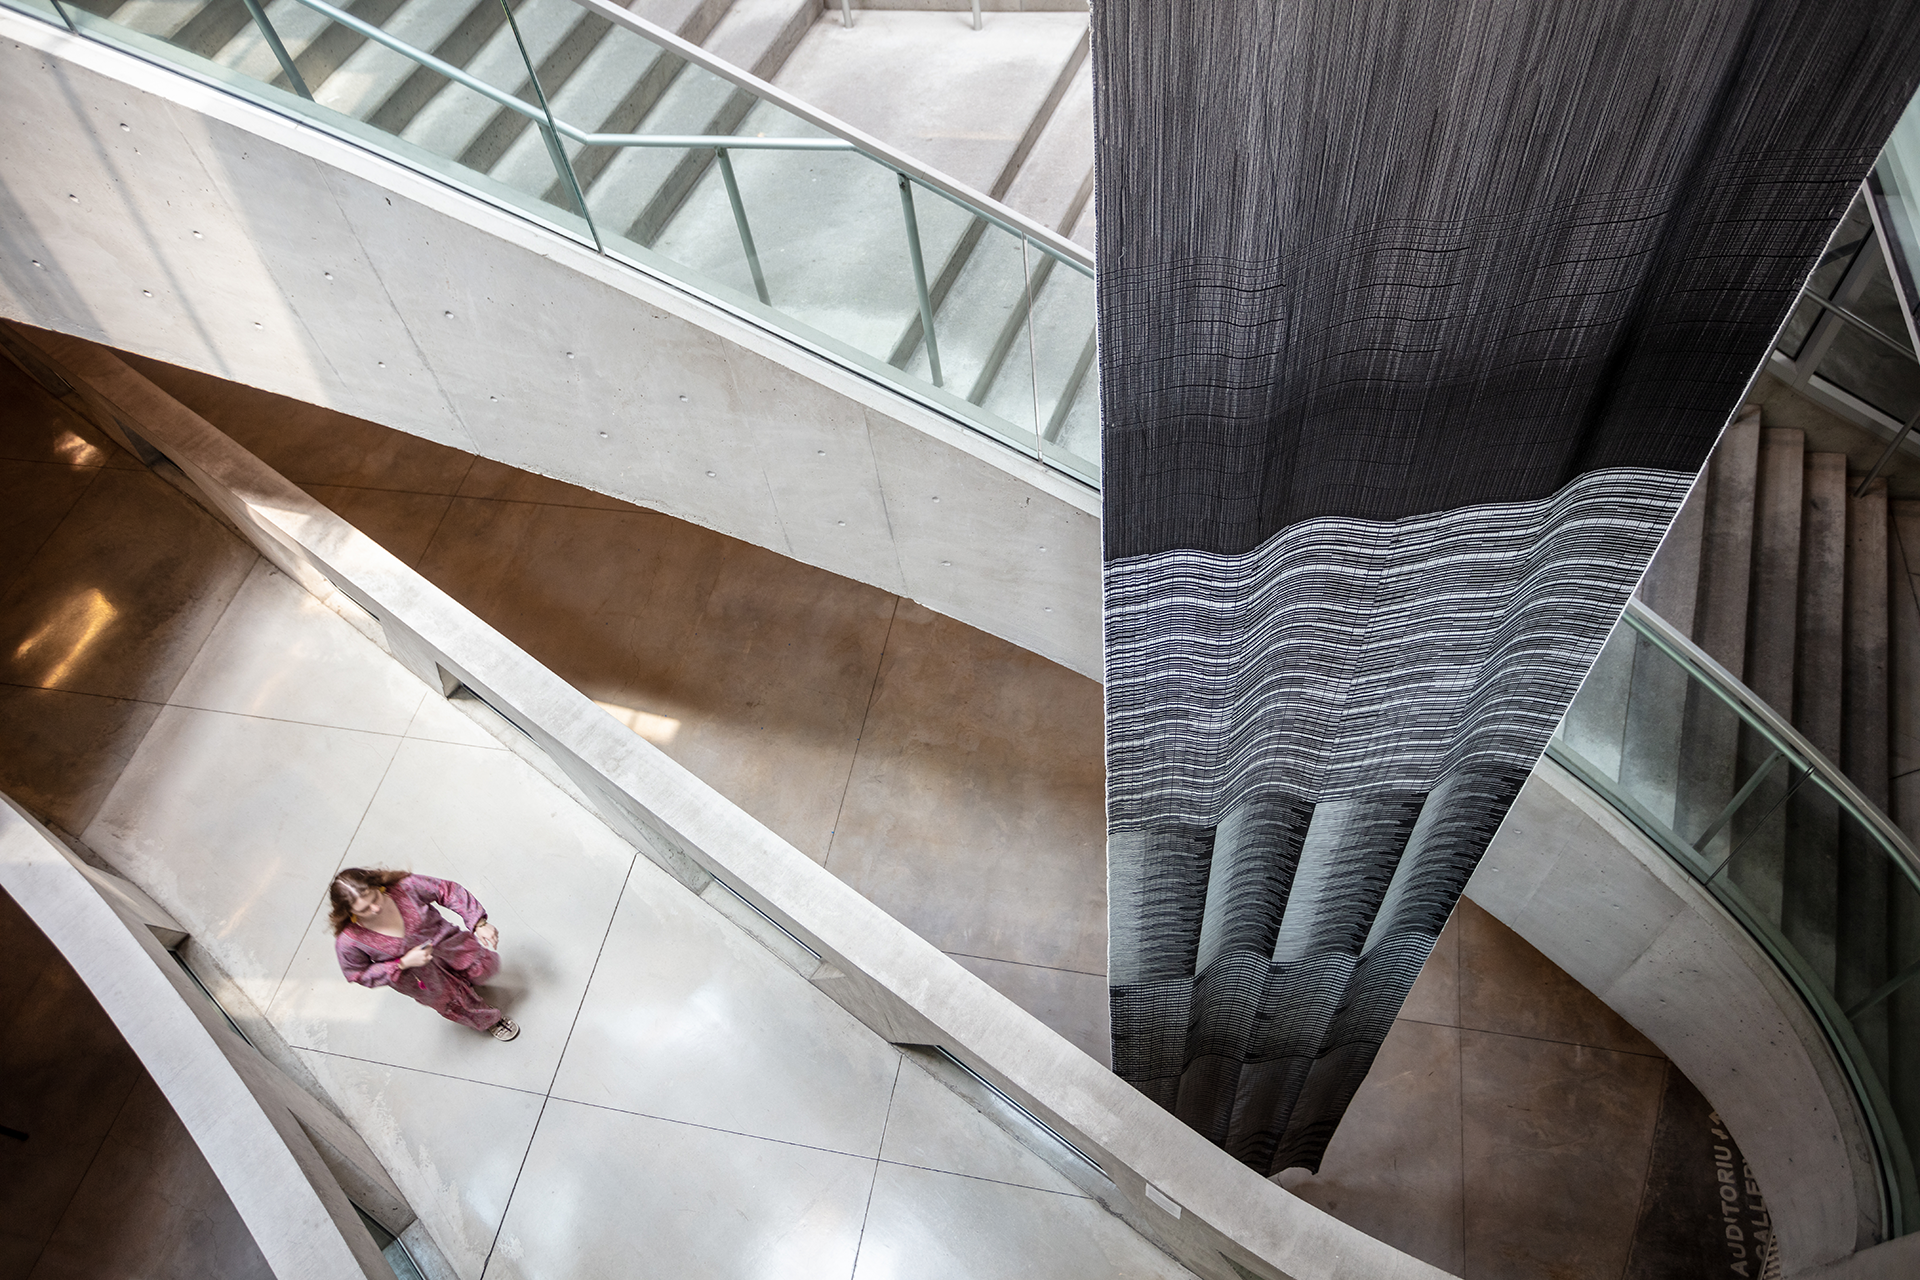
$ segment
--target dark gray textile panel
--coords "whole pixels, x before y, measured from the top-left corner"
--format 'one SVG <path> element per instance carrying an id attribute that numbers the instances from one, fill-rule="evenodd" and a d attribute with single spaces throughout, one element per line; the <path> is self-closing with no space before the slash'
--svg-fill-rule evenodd
<path id="1" fill-rule="evenodd" d="M 1162 0 L 1093 0 L 1108 659 L 1110 974 L 1116 1071 L 1258 1171 L 1314 1167 L 1482 852 L 1595 654 L 1849 199 L 1920 79 L 1920 4 L 1853 0 L 1504 0 L 1170 4 Z"/>

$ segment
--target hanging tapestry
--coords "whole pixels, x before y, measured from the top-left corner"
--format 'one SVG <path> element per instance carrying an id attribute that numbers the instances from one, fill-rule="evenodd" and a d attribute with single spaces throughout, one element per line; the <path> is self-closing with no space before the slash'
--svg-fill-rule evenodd
<path id="1" fill-rule="evenodd" d="M 1100 365 L 1104 440 L 1111 1006 L 1115 1071 L 1262 1174 L 1318 1162 L 1453 906 L 1913 87 L 1920 64 L 1920 9 L 1890 0 L 1382 0 L 1095 0 Z"/>

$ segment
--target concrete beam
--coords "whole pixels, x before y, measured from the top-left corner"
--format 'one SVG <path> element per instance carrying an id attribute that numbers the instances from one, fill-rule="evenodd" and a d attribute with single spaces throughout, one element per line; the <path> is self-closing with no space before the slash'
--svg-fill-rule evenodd
<path id="1" fill-rule="evenodd" d="M 1101 677 L 1099 494 L 892 390 L 689 291 L 314 126 L 11 11 L 0 10 L 0 107 L 17 126 L 0 132 L 0 315 L 315 403 L 652 508 L 919 602 L 1096 679 Z"/>

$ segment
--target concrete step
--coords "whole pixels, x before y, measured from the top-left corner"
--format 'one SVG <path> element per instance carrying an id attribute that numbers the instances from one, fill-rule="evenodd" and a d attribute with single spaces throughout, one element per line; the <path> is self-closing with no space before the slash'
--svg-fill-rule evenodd
<path id="1" fill-rule="evenodd" d="M 1804 458 L 1798 569 L 1798 614 L 1793 666 L 1794 695 L 1789 719 L 1830 762 L 1842 759 L 1848 523 L 1847 514 L 1847 458 L 1841 453 L 1807 453 Z M 1842 816 L 1835 802 L 1819 788 L 1803 786 L 1794 793 L 1785 817 L 1782 911 L 1782 929 L 1815 971 L 1830 984 L 1835 975 L 1838 922 Z"/>
<path id="2" fill-rule="evenodd" d="M 610 156 L 588 152 L 592 166 L 581 176 L 597 225 L 642 245 L 651 246 L 713 162 L 712 153 L 632 148 Z M 637 123 L 625 126 L 637 132 L 672 134 L 730 133 L 741 128 L 755 104 L 751 96 L 706 70 L 681 64 Z M 776 69 L 796 43 L 813 11 L 795 0 L 735 0 L 702 43 L 708 51 L 760 76 Z M 707 270 L 725 282 L 750 284 L 731 214 L 723 193 L 718 204 L 732 251 L 722 262 L 679 260 Z M 749 131 L 809 135 L 819 132 L 811 128 L 795 129 L 769 119 Z M 766 108 L 766 115 L 785 116 Z"/>
<path id="3" fill-rule="evenodd" d="M 1890 572 L 1888 679 L 1890 729 L 1889 756 L 1891 815 L 1910 839 L 1920 844 L 1920 501 L 1906 500 L 1888 502 L 1892 537 L 1889 548 Z"/>
<path id="4" fill-rule="evenodd" d="M 504 20 L 462 69 L 485 84 L 512 91 L 527 83 L 526 58 L 531 57 L 537 64 L 555 50 L 576 27 L 582 12 L 571 0 L 525 0 L 513 13 L 520 40 Z M 495 117 L 497 107 L 478 93 L 443 79 L 439 90 L 400 131 L 400 137 L 434 154 L 459 161 Z"/>
<path id="5" fill-rule="evenodd" d="M 548 89 L 551 107 L 558 118 L 603 133 L 635 133 L 684 65 L 681 59 L 637 34 L 613 27 L 556 91 L 542 72 L 542 85 Z M 523 129 L 491 174 L 519 191 L 539 190 L 544 181 L 548 202 L 571 207 L 571 195 L 556 176 L 544 141 L 537 131 Z M 696 44 L 708 36 L 727 9 L 727 0 L 643 0 L 628 9 Z M 569 148 L 576 178 L 584 190 L 589 190 L 619 151 L 613 148 Z"/>
<path id="6" fill-rule="evenodd" d="M 1800 556 L 1806 476 L 1804 432 L 1794 429 L 1762 429 L 1754 510 L 1754 533 L 1744 683 L 1774 708 L 1790 718 L 1794 705 L 1794 655 L 1798 634 L 1800 583 Z"/>
<path id="7" fill-rule="evenodd" d="M 372 117 L 420 67 L 409 58 L 365 39 L 328 76 L 306 79 L 317 102 L 360 120 Z M 499 12 L 498 0 L 478 0 L 470 5 L 409 0 L 382 27 L 400 40 L 445 57 L 443 47 L 464 24 L 474 23 L 476 12 Z"/>
<path id="8" fill-rule="evenodd" d="M 1065 235 L 1070 235 L 1091 202 L 1093 166 L 1093 96 L 1091 60 L 1082 56 L 1032 148 L 1001 197 L 1008 206 Z"/>
<path id="9" fill-rule="evenodd" d="M 1855 498 L 1851 479 L 1848 492 L 1841 767 L 1870 799 L 1884 809 L 1889 808 L 1889 604 L 1898 587 L 1889 572 L 1889 515 L 1885 481 L 1877 479 Z M 1866 996 L 1888 978 L 1888 864 L 1881 851 L 1850 826 L 1843 828 L 1839 867 L 1836 993 L 1844 1007 Z M 1878 1036 L 1885 1011 L 1879 1009 L 1872 1032 Z"/>
<path id="10" fill-rule="evenodd" d="M 1706 474 L 1697 602 L 1691 638 L 1736 677 L 1743 677 L 1752 573 L 1756 484 L 1762 426 L 1757 408 L 1740 416 L 1724 433 L 1709 462 Z M 1728 708 L 1695 687 L 1688 688 L 1675 806 L 1675 829 L 1691 841 L 1707 829 L 1736 791 L 1735 770 L 1739 720 Z M 1727 837 L 1722 834 L 1715 847 L 1724 846 Z"/>

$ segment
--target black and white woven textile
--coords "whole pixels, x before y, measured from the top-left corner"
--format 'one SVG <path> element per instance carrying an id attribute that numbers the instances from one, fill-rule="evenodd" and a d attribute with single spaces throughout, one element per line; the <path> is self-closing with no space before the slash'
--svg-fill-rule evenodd
<path id="1" fill-rule="evenodd" d="M 1111 991 L 1115 1070 L 1258 1171 L 1315 1167 L 1448 915 L 1920 74 L 1920 6 L 1888 0 L 1208 0 L 1095 0 L 1099 297 L 1105 500 Z"/>

